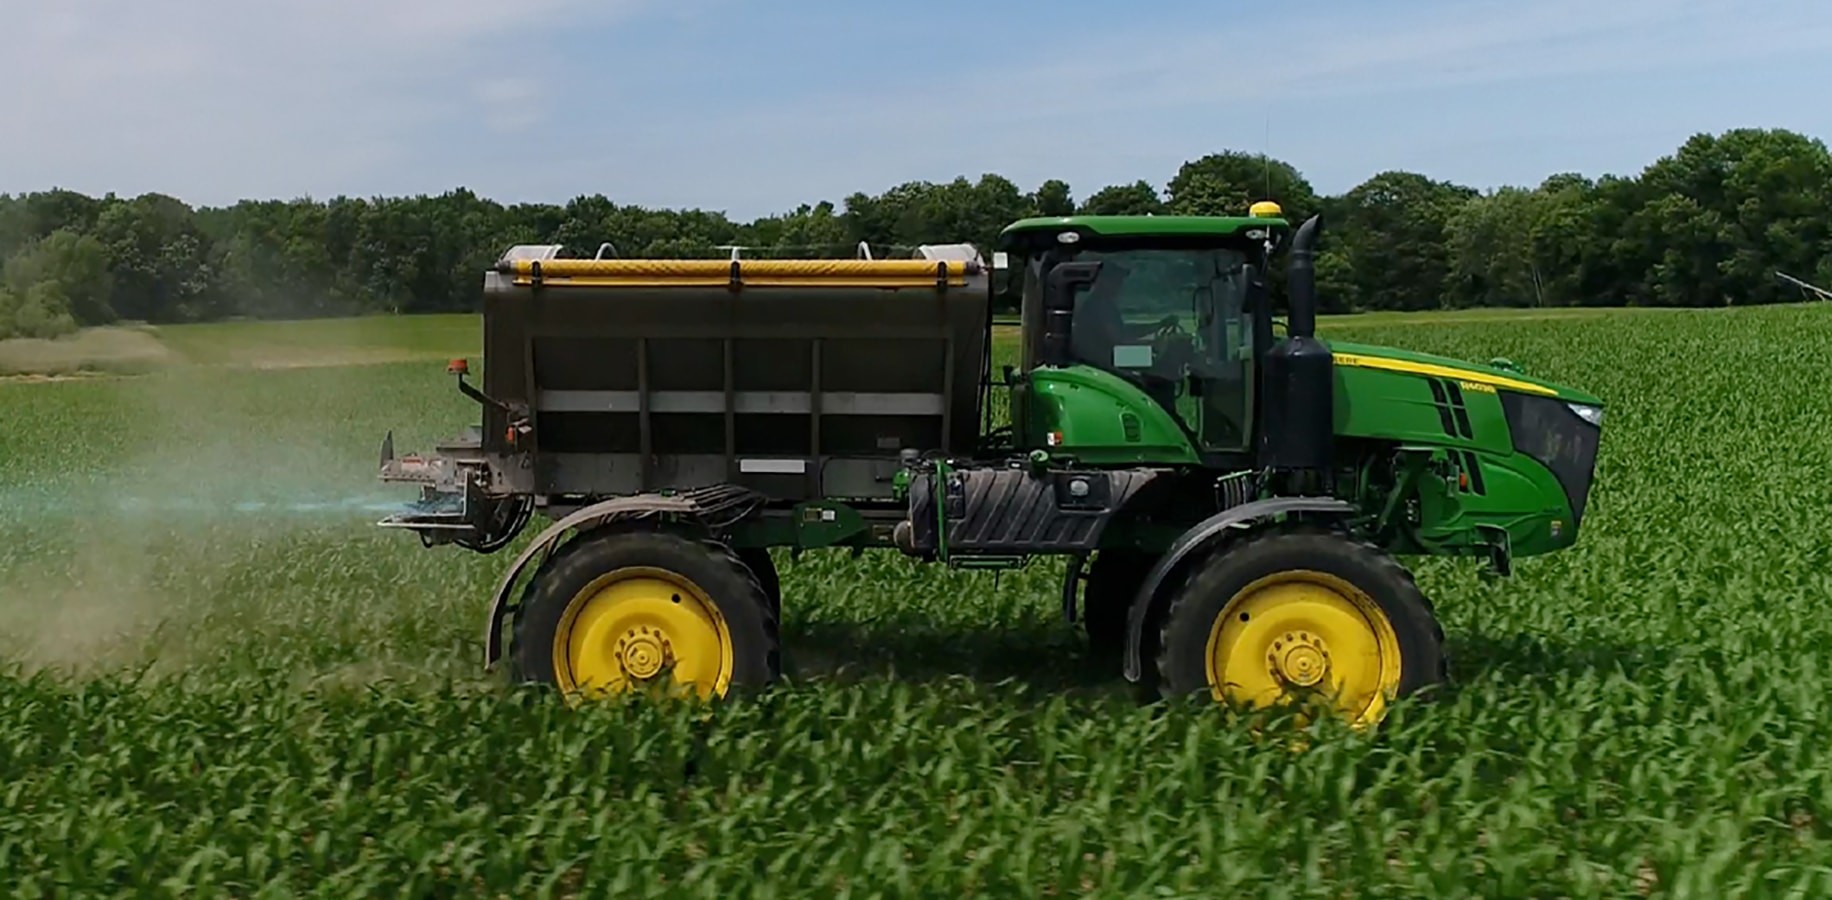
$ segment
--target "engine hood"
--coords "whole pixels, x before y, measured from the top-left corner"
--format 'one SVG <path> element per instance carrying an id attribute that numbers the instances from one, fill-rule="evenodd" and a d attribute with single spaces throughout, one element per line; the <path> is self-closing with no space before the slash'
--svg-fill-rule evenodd
<path id="1" fill-rule="evenodd" d="M 1335 365 L 1375 369 L 1427 376 L 1433 376 L 1490 385 L 1498 389 L 1558 398 L 1570 402 L 1602 407 L 1602 401 L 1591 394 L 1497 365 L 1473 363 L 1452 358 L 1382 346 L 1324 340 L 1334 356 Z"/>

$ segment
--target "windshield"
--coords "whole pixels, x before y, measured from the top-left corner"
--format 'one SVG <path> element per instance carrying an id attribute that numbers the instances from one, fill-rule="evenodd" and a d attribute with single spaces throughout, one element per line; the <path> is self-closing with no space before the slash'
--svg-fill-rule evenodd
<path id="1" fill-rule="evenodd" d="M 1139 385 L 1210 446 L 1237 446 L 1246 440 L 1253 333 L 1247 302 L 1249 279 L 1246 254 L 1237 249 L 1210 248 L 1089 249 L 1076 254 L 1075 260 L 1103 262 L 1095 282 L 1077 296 L 1071 322 L 1070 351 L 1077 361 L 1121 374 Z M 1197 398 L 1188 390 L 1191 375 L 1207 385 Z"/>
<path id="2" fill-rule="evenodd" d="M 1073 320 L 1071 348 L 1080 362 L 1115 370 L 1151 370 L 1158 367 L 1153 340 L 1163 331 L 1180 331 L 1193 338 L 1199 358 L 1214 362 L 1237 360 L 1250 350 L 1251 334 L 1244 308 L 1247 291 L 1246 256 L 1237 250 L 1222 248 L 1157 249 L 1089 250 L 1076 255 L 1077 261 L 1097 260 L 1104 263 L 1094 284 L 1077 297 Z"/>

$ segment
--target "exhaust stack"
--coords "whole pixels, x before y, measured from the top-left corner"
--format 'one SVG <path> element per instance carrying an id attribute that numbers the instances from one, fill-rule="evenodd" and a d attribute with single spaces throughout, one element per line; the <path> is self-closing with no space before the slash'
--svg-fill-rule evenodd
<path id="1" fill-rule="evenodd" d="M 1333 354 L 1315 335 L 1316 307 L 1313 246 L 1321 226 L 1321 216 L 1312 216 L 1299 227 L 1291 245 L 1289 266 L 1287 335 L 1267 351 L 1263 370 L 1261 464 L 1275 469 L 1320 472 L 1327 470 L 1333 455 L 1334 412 L 1333 399 Z"/>
<path id="2" fill-rule="evenodd" d="M 1301 225 L 1295 234 L 1290 252 L 1288 287 L 1288 336 L 1294 338 L 1315 338 L 1316 312 L 1314 258 L 1313 244 L 1320 226 L 1320 215 L 1314 215 Z"/>

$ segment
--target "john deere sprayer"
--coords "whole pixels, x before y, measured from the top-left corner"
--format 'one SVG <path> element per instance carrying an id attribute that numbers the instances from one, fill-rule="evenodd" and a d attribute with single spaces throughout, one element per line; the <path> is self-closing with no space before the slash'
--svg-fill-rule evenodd
<path id="1" fill-rule="evenodd" d="M 1513 558 L 1568 548 L 1579 535 L 1600 437 L 1601 401 L 1495 361 L 1488 365 L 1316 338 L 1312 254 L 1318 219 L 1293 230 L 1274 204 L 1260 203 L 1246 217 L 1088 216 L 1023 219 L 1005 228 L 991 267 L 970 251 L 891 260 L 647 260 L 562 258 L 559 246 L 515 246 L 485 276 L 481 388 L 454 362 L 459 388 L 481 405 L 481 425 L 430 456 L 398 456 L 385 440 L 382 478 L 423 484 L 418 503 L 381 523 L 486 554 L 508 546 L 536 512 L 551 523 L 509 563 L 487 606 L 485 663 L 579 696 L 664 682 L 709 695 L 768 684 L 779 669 L 780 587 L 770 548 L 877 550 L 956 567 L 1008 568 L 1048 554 L 1068 557 L 1062 613 L 1085 630 L 1092 649 L 1153 696 L 1199 692 L 1256 705 L 1320 694 L 1352 722 L 1374 723 L 1392 701 L 1443 679 L 1442 631 L 1399 555 L 1475 556 L 1506 574 Z M 1017 363 L 993 369 L 994 286 L 1020 298 Z M 1282 252 L 1290 259 L 1285 319 L 1275 320 L 1268 268 Z"/>

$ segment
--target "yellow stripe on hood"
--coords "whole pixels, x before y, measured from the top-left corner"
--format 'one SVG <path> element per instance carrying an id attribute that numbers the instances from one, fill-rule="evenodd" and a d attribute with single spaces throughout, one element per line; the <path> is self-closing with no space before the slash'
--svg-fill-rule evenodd
<path id="1" fill-rule="evenodd" d="M 1544 386 L 1495 374 L 1419 362 L 1338 352 L 1333 355 L 1335 364 L 1365 368 L 1378 369 L 1403 373 L 1446 378 L 1549 396 L 1557 396 L 1558 392 Z"/>

